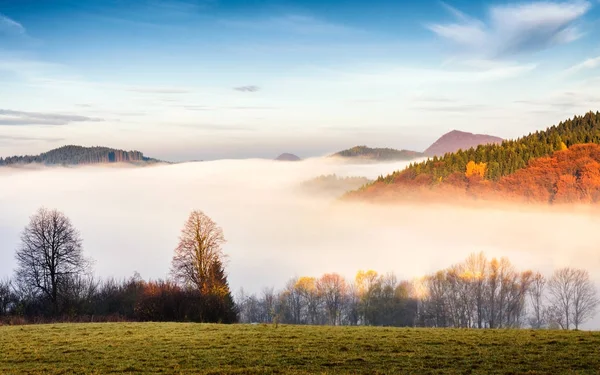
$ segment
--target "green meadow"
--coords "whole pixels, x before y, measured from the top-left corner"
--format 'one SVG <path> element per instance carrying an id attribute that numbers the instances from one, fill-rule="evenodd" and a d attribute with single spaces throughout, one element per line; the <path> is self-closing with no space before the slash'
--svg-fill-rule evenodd
<path id="1" fill-rule="evenodd" d="M 420 329 L 401 328 L 249 325 L 228 325 L 169 323 L 100 323 L 96 324 L 68 324 L 9 326 L 0 326 L 0 374 L 72 374 L 77 373 L 102 374 L 106 373 L 231 374 L 355 374 L 359 373 L 378 374 L 406 373 L 413 374 L 600 374 L 600 333 L 572 331 Z"/>

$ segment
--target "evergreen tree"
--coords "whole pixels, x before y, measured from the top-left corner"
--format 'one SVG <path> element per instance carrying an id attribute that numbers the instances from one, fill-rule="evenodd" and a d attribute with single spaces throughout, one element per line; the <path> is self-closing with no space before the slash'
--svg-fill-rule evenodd
<path id="1" fill-rule="evenodd" d="M 539 131 L 515 140 L 507 140 L 499 144 L 480 145 L 475 148 L 448 153 L 441 157 L 435 157 L 419 163 L 411 163 L 404 171 L 397 171 L 381 179 L 387 182 L 416 180 L 420 175 L 429 175 L 430 179 L 422 179 L 418 181 L 442 181 L 454 173 L 466 173 L 468 162 L 485 163 L 488 167 L 484 177 L 490 180 L 497 180 L 527 166 L 530 160 L 550 155 L 556 151 L 561 151 L 575 144 L 586 143 L 600 143 L 600 112 L 589 112 L 585 115 L 575 117 L 548 128 L 544 131 Z"/>

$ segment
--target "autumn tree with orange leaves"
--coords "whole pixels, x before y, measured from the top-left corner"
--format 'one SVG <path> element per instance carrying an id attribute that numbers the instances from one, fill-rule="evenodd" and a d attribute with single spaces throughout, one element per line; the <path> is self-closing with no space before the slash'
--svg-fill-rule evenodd
<path id="1" fill-rule="evenodd" d="M 220 310 L 231 321 L 235 311 L 235 306 L 231 295 L 223 265 L 225 257 L 222 247 L 226 241 L 222 229 L 209 217 L 201 211 L 195 210 L 189 216 L 181 232 L 179 243 L 172 260 L 171 274 L 174 280 L 186 287 L 196 289 L 206 298 L 210 299 L 210 304 L 215 305 L 211 315 Z"/>
<path id="2" fill-rule="evenodd" d="M 329 324 L 333 325 L 337 325 L 341 324 L 341 313 L 346 293 L 347 287 L 346 283 L 343 277 L 335 273 L 322 275 L 324 276 L 317 280 L 316 287 L 319 293 L 322 297 L 326 308 Z"/>

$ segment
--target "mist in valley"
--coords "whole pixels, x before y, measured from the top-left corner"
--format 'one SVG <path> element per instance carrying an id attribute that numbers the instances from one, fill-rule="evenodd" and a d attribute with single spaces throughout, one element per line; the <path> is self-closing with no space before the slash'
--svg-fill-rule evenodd
<path id="1" fill-rule="evenodd" d="M 522 205 L 518 206 L 463 207 L 451 204 L 415 204 L 375 205 L 343 202 L 328 195 L 305 192 L 298 188 L 304 182 L 321 175 L 376 177 L 403 168 L 407 162 L 352 164 L 329 158 L 316 158 L 298 162 L 278 162 L 267 160 L 228 160 L 186 163 L 139 168 L 90 166 L 73 168 L 51 167 L 38 169 L 0 168 L 0 278 L 11 275 L 15 266 L 14 251 L 18 246 L 20 233 L 38 207 L 56 208 L 64 212 L 81 232 L 85 253 L 93 259 L 96 276 L 125 278 L 138 271 L 144 279 L 166 278 L 182 226 L 193 208 L 202 210 L 222 227 L 227 241 L 224 249 L 228 257 L 226 267 L 231 289 L 258 293 L 266 286 L 282 287 L 293 276 L 318 276 L 327 272 L 337 272 L 351 280 L 358 269 L 372 269 L 382 273 L 393 272 L 401 279 L 412 279 L 447 267 L 463 260 L 471 253 L 483 251 L 489 258 L 507 256 L 519 270 L 529 269 L 538 270 L 548 277 L 555 268 L 570 266 L 587 269 L 599 285 L 600 263 L 596 234 L 600 218 L 593 208 L 554 208 Z M 600 321 L 597 317 L 590 325 L 598 329 Z"/>

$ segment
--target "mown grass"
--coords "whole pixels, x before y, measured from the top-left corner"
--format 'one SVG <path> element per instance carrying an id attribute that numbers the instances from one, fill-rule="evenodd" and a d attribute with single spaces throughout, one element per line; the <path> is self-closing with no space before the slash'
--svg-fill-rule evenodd
<path id="1" fill-rule="evenodd" d="M 600 374 L 600 333 L 551 331 L 515 330 L 402 329 L 398 328 L 285 326 L 259 325 L 224 325 L 165 323 L 102 323 L 98 324 L 66 324 L 0 327 L 0 374 L 145 373 L 208 374 L 276 374 L 352 373 L 389 374 L 393 373 L 426 374 L 562 374 Z"/>

